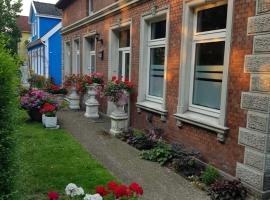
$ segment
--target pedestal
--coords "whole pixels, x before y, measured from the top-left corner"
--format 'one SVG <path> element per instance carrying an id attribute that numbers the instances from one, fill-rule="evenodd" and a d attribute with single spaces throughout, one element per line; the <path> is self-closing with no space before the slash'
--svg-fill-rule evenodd
<path id="1" fill-rule="evenodd" d="M 80 109 L 80 99 L 79 95 L 78 95 L 75 87 L 72 87 L 71 89 L 71 93 L 68 97 L 69 103 L 69 108 L 73 110 L 77 110 Z"/>
<path id="2" fill-rule="evenodd" d="M 86 107 L 86 111 L 84 115 L 84 116 L 88 118 L 95 119 L 99 118 L 99 105 L 100 105 L 98 101 L 96 100 L 96 96 L 97 94 L 96 89 L 97 85 L 92 85 L 94 86 L 89 86 L 88 91 L 88 97 L 89 97 L 85 103 Z"/>
<path id="3" fill-rule="evenodd" d="M 110 133 L 113 135 L 117 135 L 121 134 L 126 131 L 128 130 L 128 114 L 124 112 L 123 107 L 119 106 L 116 106 L 116 110 L 110 115 L 111 119 L 111 126 Z"/>

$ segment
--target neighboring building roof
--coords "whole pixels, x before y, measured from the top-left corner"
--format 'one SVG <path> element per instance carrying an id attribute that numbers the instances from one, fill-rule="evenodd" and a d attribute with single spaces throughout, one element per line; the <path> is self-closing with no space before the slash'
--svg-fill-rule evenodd
<path id="1" fill-rule="evenodd" d="M 28 17 L 26 16 L 17 16 L 17 17 L 16 21 L 17 25 L 21 31 L 22 32 L 31 32 L 31 29 L 29 24 L 28 23 Z"/>
<path id="2" fill-rule="evenodd" d="M 56 7 L 60 9 L 63 9 L 64 8 L 74 0 L 58 0 L 57 4 L 56 2 Z"/>
<path id="3" fill-rule="evenodd" d="M 33 1 L 33 3 L 35 7 L 37 14 L 44 15 L 60 17 L 62 17 L 62 11 L 58 9 L 55 5 L 55 4 L 44 3 L 42 2 Z"/>

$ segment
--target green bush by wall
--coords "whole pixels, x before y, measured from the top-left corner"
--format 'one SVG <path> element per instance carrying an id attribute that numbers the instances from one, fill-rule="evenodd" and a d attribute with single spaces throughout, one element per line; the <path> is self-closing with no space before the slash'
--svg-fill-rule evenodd
<path id="1" fill-rule="evenodd" d="M 17 110 L 18 108 L 17 86 L 18 80 L 18 61 L 5 47 L 5 43 L 2 37 L 0 35 L 0 199 L 13 199 L 9 195 L 12 190 L 12 178 L 13 176 L 11 168 L 12 164 L 12 161 L 14 141 L 13 134 L 15 130 Z"/>

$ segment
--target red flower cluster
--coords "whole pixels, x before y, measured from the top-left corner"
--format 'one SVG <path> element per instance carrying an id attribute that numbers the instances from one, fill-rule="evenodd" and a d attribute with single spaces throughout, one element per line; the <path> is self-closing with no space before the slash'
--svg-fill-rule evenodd
<path id="1" fill-rule="evenodd" d="M 48 103 L 45 103 L 43 107 L 40 111 L 40 113 L 51 112 L 52 112 L 56 111 L 56 107 Z"/>
<path id="2" fill-rule="evenodd" d="M 61 87 L 58 86 L 51 83 L 50 83 L 44 87 L 44 90 L 52 90 L 57 91 L 61 90 Z"/>
<path id="3" fill-rule="evenodd" d="M 56 192 L 50 192 L 46 195 L 48 195 L 49 200 L 58 200 L 59 198 L 59 194 Z"/>
<path id="4" fill-rule="evenodd" d="M 116 78 L 118 77 L 114 76 L 113 75 L 112 80 L 115 84 L 125 84 L 127 87 L 131 89 L 134 85 L 132 82 L 130 82 L 128 78 L 124 78 L 126 79 L 123 81 Z"/>
<path id="5" fill-rule="evenodd" d="M 142 195 L 143 195 L 143 189 L 139 184 L 135 183 L 136 182 L 130 184 L 128 188 L 126 185 L 119 185 L 115 182 L 109 182 L 108 185 L 108 189 L 107 189 L 103 186 L 98 186 L 96 189 L 96 193 L 100 194 L 102 197 L 106 196 L 111 193 L 115 196 L 116 199 L 118 199 L 122 197 L 138 197 Z"/>

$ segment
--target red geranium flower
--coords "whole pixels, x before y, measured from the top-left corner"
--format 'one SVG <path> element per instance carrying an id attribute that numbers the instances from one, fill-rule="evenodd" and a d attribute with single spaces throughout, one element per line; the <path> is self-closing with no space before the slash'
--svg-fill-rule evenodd
<path id="1" fill-rule="evenodd" d="M 115 83 L 118 84 L 120 83 L 120 80 L 115 80 Z"/>
<path id="2" fill-rule="evenodd" d="M 115 76 L 114 76 L 112 77 L 112 81 L 114 81 L 118 78 Z"/>
<path id="3" fill-rule="evenodd" d="M 142 195 L 143 194 L 143 190 L 141 186 L 138 184 L 134 182 L 130 184 L 129 189 L 134 192 L 138 195 Z"/>
<path id="4" fill-rule="evenodd" d="M 98 186 L 96 189 L 96 193 L 100 194 L 102 197 L 108 195 L 109 193 L 104 186 L 100 185 L 102 186 Z"/>
<path id="5" fill-rule="evenodd" d="M 124 197 L 122 196 L 127 196 L 127 187 L 125 185 L 122 185 L 118 186 L 118 187 L 114 189 L 114 193 L 116 197 L 117 198 Z"/>
<path id="6" fill-rule="evenodd" d="M 118 184 L 115 182 L 109 182 L 108 184 L 108 188 L 109 190 L 113 190 L 118 187 Z"/>
<path id="7" fill-rule="evenodd" d="M 59 194 L 56 192 L 50 192 L 47 194 L 49 199 L 52 200 L 58 200 L 59 198 Z"/>

